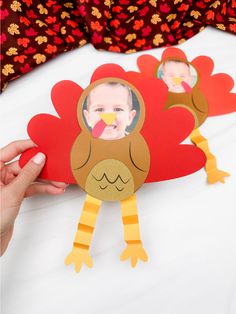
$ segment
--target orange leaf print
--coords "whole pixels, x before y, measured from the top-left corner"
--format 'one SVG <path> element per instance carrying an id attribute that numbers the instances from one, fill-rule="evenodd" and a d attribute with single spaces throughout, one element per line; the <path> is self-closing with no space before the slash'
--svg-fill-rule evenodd
<path id="1" fill-rule="evenodd" d="M 91 25 L 92 30 L 98 31 L 98 32 L 102 30 L 103 29 L 103 25 L 102 27 L 98 21 L 94 22 L 92 20 Z"/>
<path id="2" fill-rule="evenodd" d="M 117 46 L 110 46 L 108 50 L 114 52 L 120 52 L 120 48 Z"/>
<path id="3" fill-rule="evenodd" d="M 75 22 L 71 20 L 67 20 L 66 24 L 67 22 L 67 25 L 69 25 L 73 28 L 78 27 L 78 24 Z"/>
<path id="4" fill-rule="evenodd" d="M 44 49 L 45 52 L 49 54 L 55 53 L 57 50 L 57 46 L 49 44 L 48 44 L 46 49 Z"/>
<path id="5" fill-rule="evenodd" d="M 46 33 L 50 36 L 56 36 L 54 35 L 58 34 L 50 29 L 46 30 Z"/>
<path id="6" fill-rule="evenodd" d="M 113 12 L 120 13 L 122 11 L 122 7 L 117 5 L 116 7 L 115 5 L 112 9 Z"/>
<path id="7" fill-rule="evenodd" d="M 181 5 L 178 9 L 178 11 L 187 11 L 189 7 L 189 5 L 187 4 L 183 4 L 185 3 L 181 4 Z"/>
<path id="8" fill-rule="evenodd" d="M 236 23 L 232 24 L 231 23 L 229 27 L 230 29 L 230 30 L 236 33 Z"/>
<path id="9" fill-rule="evenodd" d="M 33 0 L 23 0 L 24 4 L 25 2 L 27 6 L 30 7 L 30 5 L 31 5 Z"/>
<path id="10" fill-rule="evenodd" d="M 215 11 L 209 10 L 206 12 L 207 19 L 210 20 L 214 20 L 215 13 L 213 12 Z"/>
<path id="11" fill-rule="evenodd" d="M 116 28 L 118 28 L 120 25 L 120 21 L 117 19 L 115 19 L 111 21 L 110 24 L 112 26 Z"/>
<path id="12" fill-rule="evenodd" d="M 68 35 L 66 38 L 66 42 L 69 43 L 74 42 L 75 41 L 73 37 L 74 36 Z"/>
<path id="13" fill-rule="evenodd" d="M 144 25 L 144 22 L 141 18 L 141 20 L 135 20 L 134 24 L 133 29 L 138 30 Z"/>
<path id="14" fill-rule="evenodd" d="M 139 47 L 137 48 L 144 46 L 146 42 L 146 39 L 138 39 L 135 43 L 135 47 Z"/>
<path id="15" fill-rule="evenodd" d="M 180 26 L 180 22 L 176 20 L 171 27 L 171 29 L 176 29 Z"/>
<path id="16" fill-rule="evenodd" d="M 14 60 L 14 62 L 24 63 L 25 59 L 27 59 L 27 56 L 23 55 L 18 55 L 20 56 L 15 56 L 13 60 Z"/>
<path id="17" fill-rule="evenodd" d="M 48 24 L 52 24 L 56 22 L 56 17 L 54 17 L 48 16 L 45 20 Z"/>
<path id="18" fill-rule="evenodd" d="M 26 25 L 27 26 L 31 25 L 30 24 L 30 22 L 26 17 L 20 16 L 20 23 L 22 23 Z"/>
<path id="19" fill-rule="evenodd" d="M 163 32 L 167 31 L 165 32 L 170 32 L 170 29 L 167 23 L 165 23 L 161 25 L 161 31 Z"/>
<path id="20" fill-rule="evenodd" d="M 27 44 L 31 41 L 27 38 L 19 38 L 18 40 L 17 38 L 17 43 L 19 46 L 23 46 L 25 48 L 29 45 Z"/>
<path id="21" fill-rule="evenodd" d="M 111 15 L 109 11 L 105 10 L 104 11 L 104 16 L 109 19 L 111 19 L 112 16 Z"/>

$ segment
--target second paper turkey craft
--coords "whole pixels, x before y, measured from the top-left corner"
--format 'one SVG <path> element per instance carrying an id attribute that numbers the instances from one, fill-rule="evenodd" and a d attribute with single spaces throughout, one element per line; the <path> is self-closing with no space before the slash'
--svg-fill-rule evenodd
<path id="1" fill-rule="evenodd" d="M 91 240 L 100 206 L 102 201 L 119 201 L 121 205 L 125 241 L 127 246 L 121 256 L 121 260 L 130 258 L 132 267 L 136 265 L 138 259 L 147 261 L 147 255 L 143 247 L 140 234 L 135 193 L 144 183 L 166 180 L 188 175 L 202 168 L 205 163 L 205 156 L 200 149 L 191 145 L 181 144 L 189 135 L 194 127 L 194 118 L 185 108 L 175 108 L 163 110 L 168 94 L 167 88 L 163 82 L 154 78 L 134 79 L 118 65 L 109 64 L 99 67 L 93 74 L 90 85 L 84 90 L 74 82 L 64 81 L 57 83 L 52 90 L 52 100 L 59 117 L 46 114 L 37 115 L 29 122 L 28 129 L 29 136 L 38 146 L 22 155 L 21 162 L 22 167 L 38 150 L 44 152 L 47 156 L 47 162 L 41 174 L 42 178 L 66 182 L 79 185 L 87 194 L 72 249 L 66 260 L 67 264 L 74 263 L 77 272 L 84 263 L 91 268 L 92 261 L 89 251 Z"/>
<path id="2" fill-rule="evenodd" d="M 136 60 L 141 73 L 133 72 L 130 73 L 133 79 L 143 79 L 143 76 L 152 77 L 163 80 L 168 88 L 168 96 L 166 100 L 164 108 L 183 107 L 193 114 L 195 122 L 194 129 L 190 136 L 191 141 L 205 151 L 207 157 L 206 168 L 208 183 L 215 183 L 219 181 L 224 183 L 224 178 L 229 175 L 227 172 L 219 170 L 217 166 L 216 158 L 211 152 L 209 148 L 207 139 L 201 135 L 199 128 L 204 123 L 208 116 L 214 116 L 234 112 L 236 111 L 236 94 L 231 91 L 234 86 L 234 80 L 228 75 L 224 73 L 219 73 L 213 74 L 214 66 L 213 60 L 207 56 L 199 56 L 189 61 L 186 55 L 181 49 L 172 47 L 164 50 L 160 60 L 150 55 L 142 55 Z"/>

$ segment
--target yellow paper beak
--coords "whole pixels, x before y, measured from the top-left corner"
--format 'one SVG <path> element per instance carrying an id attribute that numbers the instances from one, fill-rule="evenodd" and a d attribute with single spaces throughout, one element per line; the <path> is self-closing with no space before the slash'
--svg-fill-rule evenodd
<path id="1" fill-rule="evenodd" d="M 100 117 L 107 125 L 110 125 L 115 121 L 116 117 L 116 113 L 102 113 L 101 112 Z"/>
<path id="2" fill-rule="evenodd" d="M 178 85 L 181 84 L 182 80 L 182 78 L 178 77 L 174 77 L 173 80 L 174 84 Z"/>

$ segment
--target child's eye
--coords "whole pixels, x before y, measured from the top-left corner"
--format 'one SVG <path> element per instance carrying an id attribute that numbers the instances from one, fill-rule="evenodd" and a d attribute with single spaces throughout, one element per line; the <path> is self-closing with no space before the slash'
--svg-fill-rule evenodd
<path id="1" fill-rule="evenodd" d="M 103 110 L 103 108 L 101 106 L 100 108 L 96 108 L 95 111 L 96 112 L 102 112 Z"/>
<path id="2" fill-rule="evenodd" d="M 114 108 L 114 110 L 115 112 L 119 112 L 124 111 L 122 108 L 116 107 L 118 108 Z"/>

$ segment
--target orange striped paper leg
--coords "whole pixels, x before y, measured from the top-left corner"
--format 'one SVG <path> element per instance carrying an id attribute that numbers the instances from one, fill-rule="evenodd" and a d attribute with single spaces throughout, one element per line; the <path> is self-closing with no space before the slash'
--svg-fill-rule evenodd
<path id="1" fill-rule="evenodd" d="M 100 206 L 101 206 L 101 201 L 88 195 L 87 194 L 83 209 L 78 226 L 78 227 L 74 241 L 72 250 L 66 258 L 65 263 L 67 265 L 74 263 L 76 272 L 79 272 L 81 268 L 83 263 L 87 265 L 90 269 L 93 265 L 93 263 L 89 253 L 89 249 L 91 242 L 93 233 L 95 226 L 96 221 Z"/>
<path id="2" fill-rule="evenodd" d="M 124 227 L 124 237 L 127 244 L 126 248 L 123 252 L 120 258 L 122 261 L 131 258 L 131 266 L 134 267 L 136 266 L 138 259 L 140 259 L 143 261 L 147 261 L 148 257 L 144 249 L 140 238 L 140 234 L 138 217 L 136 201 L 136 196 L 134 195 L 123 201 L 121 201 L 122 219 Z"/>
<path id="3" fill-rule="evenodd" d="M 190 137 L 191 141 L 205 153 L 207 159 L 205 167 L 207 173 L 207 177 L 208 183 L 213 184 L 220 181 L 221 183 L 225 183 L 224 178 L 230 175 L 229 173 L 222 171 L 217 168 L 217 164 L 216 157 L 210 152 L 208 143 L 207 139 L 202 136 L 199 130 L 200 129 L 196 129 L 191 133 Z"/>

